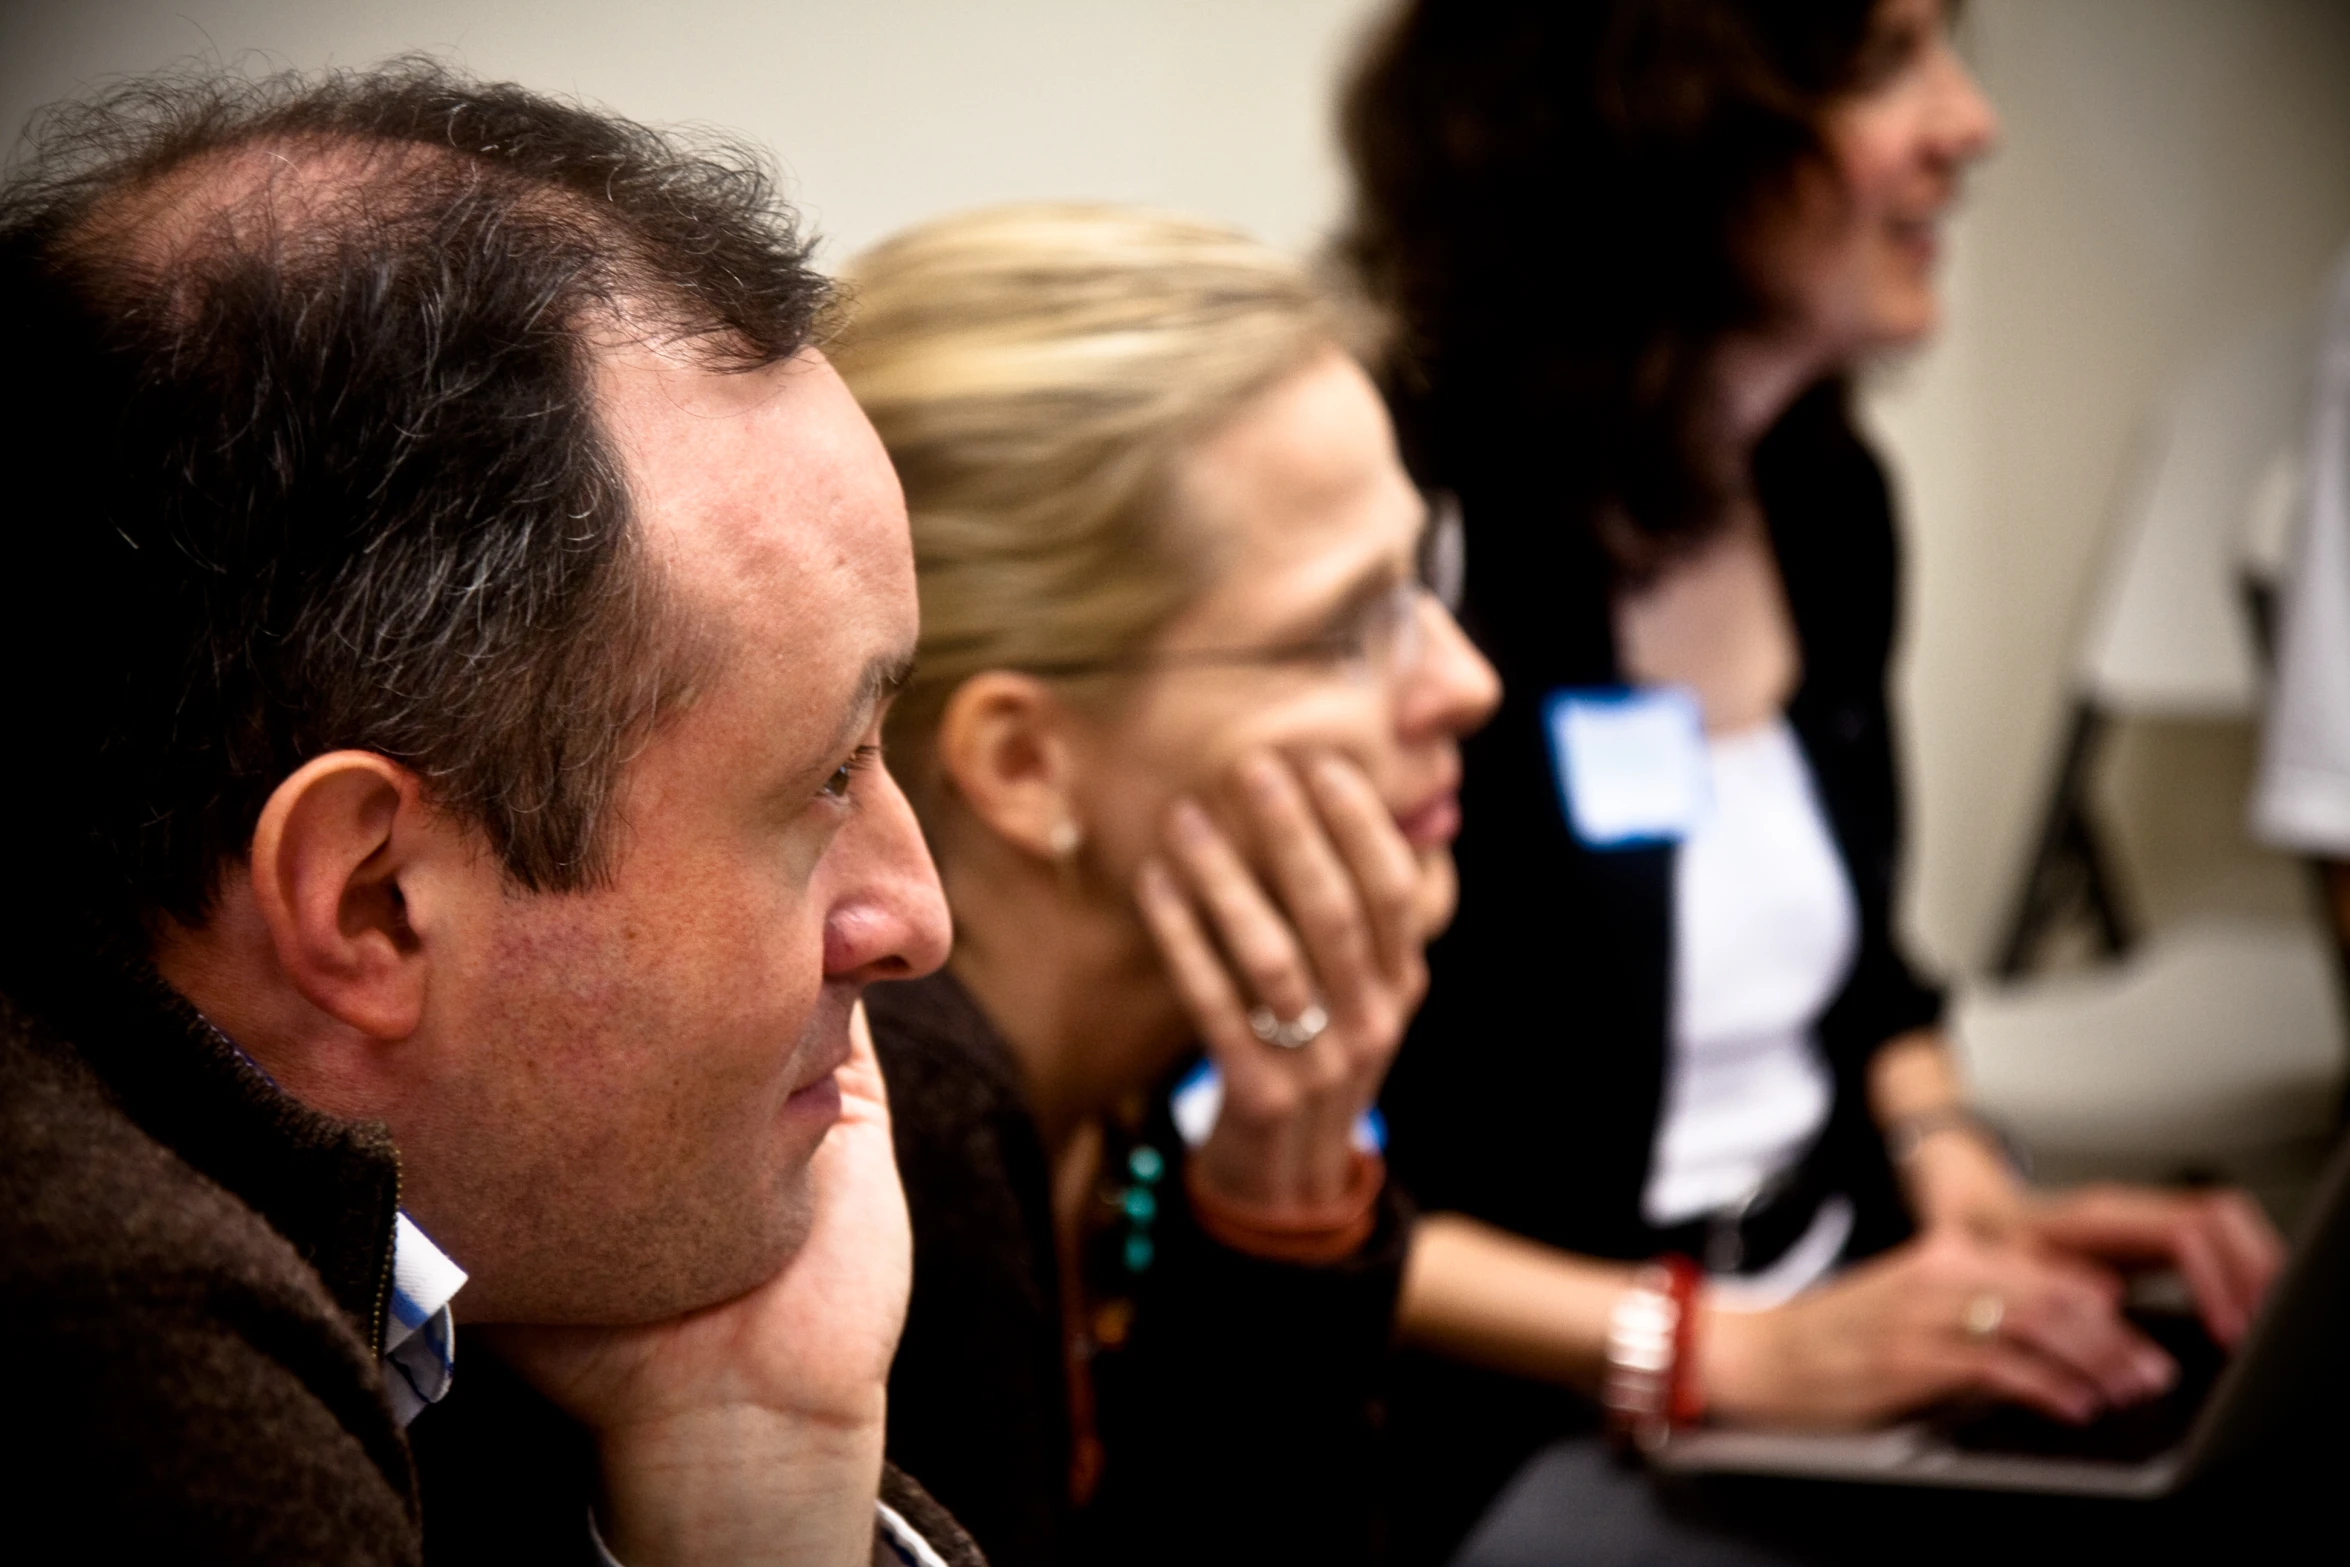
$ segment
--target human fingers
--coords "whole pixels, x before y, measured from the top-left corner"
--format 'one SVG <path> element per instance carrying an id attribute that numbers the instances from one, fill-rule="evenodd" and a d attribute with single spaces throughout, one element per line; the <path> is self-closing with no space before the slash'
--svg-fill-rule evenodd
<path id="1" fill-rule="evenodd" d="M 2079 1425 L 2093 1418 L 2104 1404 L 2097 1387 L 2066 1366 L 2014 1345 L 1989 1344 L 1963 1346 L 1954 1351 L 1940 1379 L 1950 1392 L 1964 1392 L 2030 1407 L 2052 1418 Z"/>
<path id="2" fill-rule="evenodd" d="M 2042 1292 L 2061 1282 L 2108 1306 L 2119 1292 L 2099 1295 L 2099 1281 L 2085 1269 L 2069 1272 L 2062 1266 L 2035 1266 L 2027 1253 L 1986 1243 L 1963 1229 L 1936 1230 L 1881 1258 L 1866 1282 L 1884 1338 L 1884 1374 L 1892 1400 L 1878 1400 L 1887 1413 L 1966 1394 L 2017 1401 L 2060 1419 L 2078 1422 L 2089 1418 L 2107 1399 L 2097 1380 L 2062 1355 L 2051 1355 L 2035 1340 L 2043 1335 L 2051 1315 Z"/>
<path id="3" fill-rule="evenodd" d="M 2180 1238 L 2197 1224 L 2213 1194 L 2181 1192 L 2113 1183 L 2097 1183 L 2041 1200 L 2036 1206 L 2032 1226 L 2041 1239 L 2059 1248 L 2122 1262 L 2167 1263 L 2176 1261 Z"/>
<path id="4" fill-rule="evenodd" d="M 1317 1059 L 1318 1044 L 1297 1052 L 1271 1051 L 1258 1041 L 1247 1017 L 1248 1005 L 1191 903 L 1165 864 L 1147 858 L 1136 872 L 1135 896 L 1177 991 L 1224 1079 L 1223 1106 L 1207 1139 L 1196 1152 L 1194 1170 L 1207 1184 L 1237 1201 L 1275 1207 L 1294 1201 L 1317 1202 L 1344 1188 L 1350 1161 L 1345 1124 L 1315 1091 L 1319 1080 L 1336 1081 L 1342 1076 Z"/>
<path id="5" fill-rule="evenodd" d="M 835 1073 L 842 1092 L 844 1118 L 862 1116 L 877 1120 L 885 1129 L 889 1124 L 889 1103 L 885 1078 L 880 1066 L 864 1003 L 861 997 L 851 1008 L 848 1027 L 850 1050 L 849 1060 Z"/>
<path id="6" fill-rule="evenodd" d="M 1954 1398 L 1974 1396 L 2016 1400 L 2066 1420 L 2086 1419 L 2103 1401 L 2100 1390 L 2076 1370 L 1999 1331 L 2006 1301 L 1981 1246 L 1957 1235 L 1928 1235 L 1869 1261 L 1761 1317 L 1778 1318 L 1780 1351 L 1745 1371 L 1766 1390 L 1777 1384 L 1783 1396 L 1741 1412 L 1799 1425 L 1870 1423 Z M 1987 1304 L 1993 1313 L 1988 1324 L 1974 1321 Z"/>
<path id="7" fill-rule="evenodd" d="M 2283 1245 L 2263 1213 L 2241 1193 L 2228 1191 L 2193 1197 L 2189 1220 L 2181 1227 L 2176 1260 L 2204 1323 L 2218 1343 L 2231 1346 L 2241 1340 L 2283 1260 Z"/>
<path id="8" fill-rule="evenodd" d="M 2133 1405 L 2170 1387 L 2178 1370 L 2168 1355 L 2132 1327 L 2118 1310 L 2114 1282 L 2073 1264 L 2053 1263 L 2010 1250 L 1984 1280 L 1984 1289 L 1999 1306 L 1988 1314 L 1989 1331 L 1976 1319 L 1973 1300 L 1962 1313 L 1961 1332 L 1979 1340 L 1996 1340 L 2030 1352 L 2069 1371 L 2097 1390 L 2103 1401 L 2118 1406 Z"/>
<path id="9" fill-rule="evenodd" d="M 1135 881 L 1135 900 L 1179 997 L 1210 1053 L 1222 1061 L 1232 1058 L 1246 1059 L 1253 1037 L 1246 1020 L 1247 1007 L 1216 948 L 1169 869 L 1155 857 L 1146 857 L 1138 868 Z"/>
<path id="10" fill-rule="evenodd" d="M 2123 1262 L 2168 1262 L 2174 1260 L 2182 1209 L 2173 1193 L 2100 1182 L 2042 1199 L 2033 1210 L 2033 1230 L 2042 1240 L 2061 1249 Z"/>
<path id="11" fill-rule="evenodd" d="M 1269 752 L 1247 756 L 1236 770 L 1254 827 L 1263 845 L 1280 901 L 1332 1008 L 1342 1016 L 1378 1028 L 1384 1020 L 1374 1014 L 1384 1010 L 1373 988 L 1377 980 L 1374 941 L 1356 885 L 1289 764 Z"/>
<path id="12" fill-rule="evenodd" d="M 2284 1240 L 2266 1213 L 2248 1194 L 2234 1188 L 2211 1194 L 2215 1233 L 2220 1251 L 2236 1280 L 2248 1319 L 2257 1309 L 2285 1263 L 2288 1251 Z"/>
<path id="13" fill-rule="evenodd" d="M 2240 1337 L 2283 1259 L 2283 1243 L 2262 1212 L 2243 1193 L 2232 1191 L 2184 1193 L 2101 1183 L 2047 1202 L 2035 1220 L 2035 1231 L 2049 1244 L 2084 1253 L 2143 1263 L 2167 1263 L 2179 1269 L 2214 1337 L 2228 1344 Z"/>
<path id="14" fill-rule="evenodd" d="M 2178 1237 L 2173 1259 L 2195 1305 L 2197 1313 L 2216 1343 L 2230 1347 L 2242 1336 L 2249 1314 L 2238 1298 L 2228 1267 L 2209 1235 L 2190 1229 Z"/>
<path id="15" fill-rule="evenodd" d="M 1309 788 L 1322 818 L 1351 871 L 1374 935 L 1380 968 L 1416 991 L 1424 971 L 1423 943 L 1427 933 L 1420 927 L 1418 862 L 1386 806 L 1360 768 L 1333 754 L 1316 757 L 1305 770 Z"/>
<path id="16" fill-rule="evenodd" d="M 1213 921 L 1214 934 L 1253 997 L 1282 1019 L 1296 1019 L 1318 1002 L 1305 957 L 1292 928 L 1271 902 L 1230 841 L 1218 830 L 1194 800 L 1178 799 L 1169 812 L 1167 842 L 1177 871 Z"/>

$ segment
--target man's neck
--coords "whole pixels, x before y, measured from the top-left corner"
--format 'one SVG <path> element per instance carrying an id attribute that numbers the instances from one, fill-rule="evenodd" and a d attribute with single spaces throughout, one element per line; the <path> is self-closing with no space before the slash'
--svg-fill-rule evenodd
<path id="1" fill-rule="evenodd" d="M 351 1119 L 364 1118 L 373 1108 L 356 1102 L 347 1084 L 337 1082 L 330 1063 L 351 1058 L 358 1036 L 311 1003 L 286 979 L 249 890 L 233 876 L 223 889 L 210 916 L 198 927 L 164 919 L 150 955 L 159 976 L 290 1095 L 320 1113 Z"/>

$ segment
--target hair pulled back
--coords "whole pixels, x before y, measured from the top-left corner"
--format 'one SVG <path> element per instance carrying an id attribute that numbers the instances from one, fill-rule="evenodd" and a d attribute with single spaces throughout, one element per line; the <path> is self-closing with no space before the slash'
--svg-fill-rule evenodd
<path id="1" fill-rule="evenodd" d="M 879 432 L 903 482 L 912 522 L 922 619 L 917 671 L 890 718 L 897 766 L 921 808 L 936 800 L 931 740 L 951 693 L 975 673 L 1114 660 L 1140 650 L 1217 576 L 1217 541 L 1186 522 L 1173 492 L 1184 456 L 1258 394 L 1347 337 L 1348 321 L 1301 264 L 1232 230 L 1159 212 L 1103 205 L 1027 204 L 987 209 L 919 226 L 863 254 L 845 273 L 851 303 L 832 358 Z"/>

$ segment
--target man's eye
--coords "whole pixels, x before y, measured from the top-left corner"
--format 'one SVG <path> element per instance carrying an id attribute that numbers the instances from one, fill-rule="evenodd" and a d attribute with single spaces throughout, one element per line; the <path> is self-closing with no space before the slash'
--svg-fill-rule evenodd
<path id="1" fill-rule="evenodd" d="M 820 794 L 833 799 L 846 799 L 850 794 L 855 776 L 879 757 L 882 749 L 879 745 L 859 745 L 827 779 L 820 789 Z"/>

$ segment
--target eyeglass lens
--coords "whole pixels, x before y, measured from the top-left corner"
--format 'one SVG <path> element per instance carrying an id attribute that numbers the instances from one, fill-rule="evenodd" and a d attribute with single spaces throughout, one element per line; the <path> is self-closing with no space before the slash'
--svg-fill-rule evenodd
<path id="1" fill-rule="evenodd" d="M 1465 589 L 1466 543 L 1461 506 L 1457 496 L 1448 491 L 1436 491 L 1427 496 L 1428 518 L 1418 546 L 1418 573 L 1420 581 L 1449 613 L 1458 614 Z"/>

